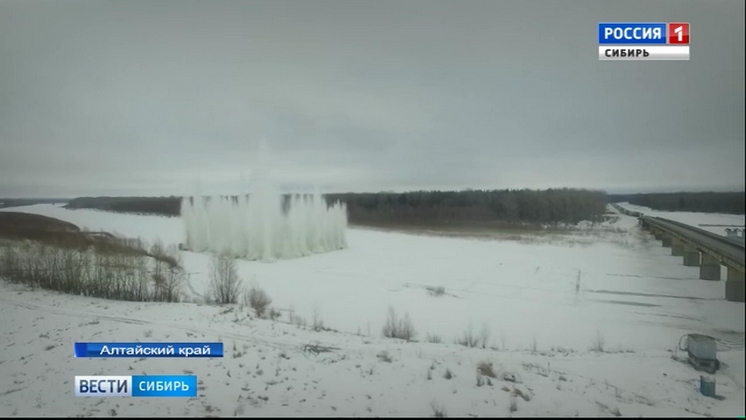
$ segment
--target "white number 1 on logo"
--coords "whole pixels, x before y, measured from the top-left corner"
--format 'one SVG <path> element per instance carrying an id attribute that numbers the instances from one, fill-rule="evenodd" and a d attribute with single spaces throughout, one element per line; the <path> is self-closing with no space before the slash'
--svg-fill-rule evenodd
<path id="1" fill-rule="evenodd" d="M 678 41 L 681 42 L 683 41 L 683 27 L 681 26 L 674 28 L 674 33 L 678 34 L 677 35 Z"/>

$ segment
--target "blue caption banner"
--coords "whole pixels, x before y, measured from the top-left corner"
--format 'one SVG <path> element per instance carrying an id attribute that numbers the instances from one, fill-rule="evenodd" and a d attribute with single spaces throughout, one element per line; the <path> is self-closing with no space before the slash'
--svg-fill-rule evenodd
<path id="1" fill-rule="evenodd" d="M 197 375 L 148 375 L 126 376 L 112 376 L 96 375 L 94 376 L 75 376 L 75 397 L 197 397 Z"/>
<path id="2" fill-rule="evenodd" d="M 197 375 L 138 375 L 132 377 L 132 397 L 197 397 Z"/>
<path id="3" fill-rule="evenodd" d="M 599 45 L 615 44 L 618 45 L 663 45 L 667 44 L 667 23 L 663 22 L 647 23 L 605 22 L 603 22 L 598 24 L 598 41 Z"/>
<path id="4" fill-rule="evenodd" d="M 223 343 L 214 342 L 170 343 L 128 343 L 106 342 L 76 342 L 74 346 L 74 356 L 80 358 L 101 358 L 154 357 L 187 358 L 191 357 L 202 358 L 223 357 Z"/>

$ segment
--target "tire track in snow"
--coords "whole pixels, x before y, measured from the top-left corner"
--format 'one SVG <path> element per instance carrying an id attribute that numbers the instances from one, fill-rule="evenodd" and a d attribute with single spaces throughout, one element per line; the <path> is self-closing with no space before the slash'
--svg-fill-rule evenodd
<path id="1" fill-rule="evenodd" d="M 204 295 L 196 291 L 190 281 L 191 275 L 189 275 L 184 279 L 184 283 L 185 281 L 187 287 L 192 294 L 192 297 L 196 297 L 200 299 L 201 299 L 202 302 L 206 302 Z"/>

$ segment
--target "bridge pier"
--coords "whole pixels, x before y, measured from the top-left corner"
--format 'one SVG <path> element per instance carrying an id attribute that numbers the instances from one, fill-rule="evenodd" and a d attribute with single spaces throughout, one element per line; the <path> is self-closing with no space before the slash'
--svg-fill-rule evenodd
<path id="1" fill-rule="evenodd" d="M 700 279 L 707 280 L 714 280 L 719 281 L 721 278 L 721 272 L 720 263 L 718 259 L 706 253 L 701 253 L 700 272 Z"/>
<path id="2" fill-rule="evenodd" d="M 684 254 L 684 244 L 679 239 L 673 238 L 671 244 L 671 255 L 674 256 L 683 256 Z"/>
<path id="3" fill-rule="evenodd" d="M 727 274 L 725 288 L 725 300 L 735 302 L 746 302 L 746 282 L 744 270 L 743 244 L 734 243 L 712 233 L 677 222 L 664 219 L 640 216 L 640 222 L 656 239 L 661 241 L 664 247 L 670 246 L 672 256 L 683 256 L 683 265 L 691 267 L 699 267 L 699 279 L 717 281 L 721 280 L 722 264 L 727 268 Z"/>
<path id="4" fill-rule="evenodd" d="M 700 266 L 700 253 L 693 245 L 685 244 L 683 248 L 683 262 L 684 266 L 692 267 L 696 267 Z"/>
<path id="5" fill-rule="evenodd" d="M 734 302 L 744 302 L 745 300 L 746 283 L 744 273 L 732 267 L 727 267 L 727 276 L 725 294 L 726 300 Z"/>
<path id="6" fill-rule="evenodd" d="M 674 238 L 670 235 L 668 235 L 662 232 L 661 232 L 656 235 L 656 239 L 658 239 L 665 248 L 671 248 L 671 240 Z"/>

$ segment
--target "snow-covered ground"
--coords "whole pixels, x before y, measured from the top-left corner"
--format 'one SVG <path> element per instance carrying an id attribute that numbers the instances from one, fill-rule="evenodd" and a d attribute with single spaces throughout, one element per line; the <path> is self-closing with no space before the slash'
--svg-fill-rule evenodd
<path id="1" fill-rule="evenodd" d="M 736 226 L 743 228 L 746 223 L 746 215 L 710 213 L 692 212 L 679 212 L 661 211 L 624 202 L 618 204 L 627 210 L 640 212 L 648 216 L 665 218 L 687 224 L 720 235 L 725 235 L 725 230 L 727 227 Z"/>
<path id="2" fill-rule="evenodd" d="M 445 238 L 358 229 L 348 230 L 348 249 L 273 263 L 238 261 L 238 269 L 246 284 L 263 287 L 282 314 L 278 321 L 249 319 L 249 310 L 238 305 L 218 307 L 199 303 L 206 290 L 209 256 L 182 251 L 185 268 L 190 273 L 187 291 L 193 303 L 170 304 L 121 302 L 64 295 L 0 283 L 0 330 L 5 338 L 0 355 L 0 415 L 329 415 L 333 416 L 434 415 L 433 404 L 452 416 L 622 415 L 627 416 L 744 415 L 744 304 L 724 301 L 724 282 L 699 281 L 697 268 L 686 267 L 638 227 L 635 219 L 620 214 L 609 223 L 569 235 L 552 235 L 508 241 Z M 199 376 L 200 396 L 194 399 L 74 398 L 72 382 L 75 375 L 180 374 L 189 371 Z M 53 216 L 92 230 L 103 230 L 173 245 L 184 240 L 180 219 L 64 209 L 51 204 L 5 209 Z M 224 341 L 227 355 L 221 359 L 73 359 L 73 341 Z M 724 367 L 715 374 L 719 399 L 704 397 L 698 391 L 700 373 L 673 358 L 678 338 L 690 332 L 711 335 L 737 349 L 718 352 Z M 388 306 L 411 317 L 421 342 L 409 343 L 380 337 Z M 452 343 L 468 329 L 489 331 L 488 349 L 470 349 Z M 290 311 L 310 322 L 315 310 L 332 331 L 314 332 L 288 324 Z M 479 361 L 492 362 L 498 377 L 478 387 L 476 369 Z M 336 348 L 320 355 L 303 351 L 304 345 L 315 343 Z M 422 342 L 428 333 L 442 336 L 442 344 Z M 446 288 L 443 296 L 430 296 L 426 286 Z M 393 360 L 389 363 L 377 356 L 386 351 Z M 504 372 L 516 375 L 516 382 L 503 379 Z M 517 401 L 515 413 L 510 411 L 511 399 Z M 604 352 L 589 350 L 603 343 Z M 513 397 L 516 388 L 527 397 Z M 447 369 L 454 377 L 444 378 Z"/>

